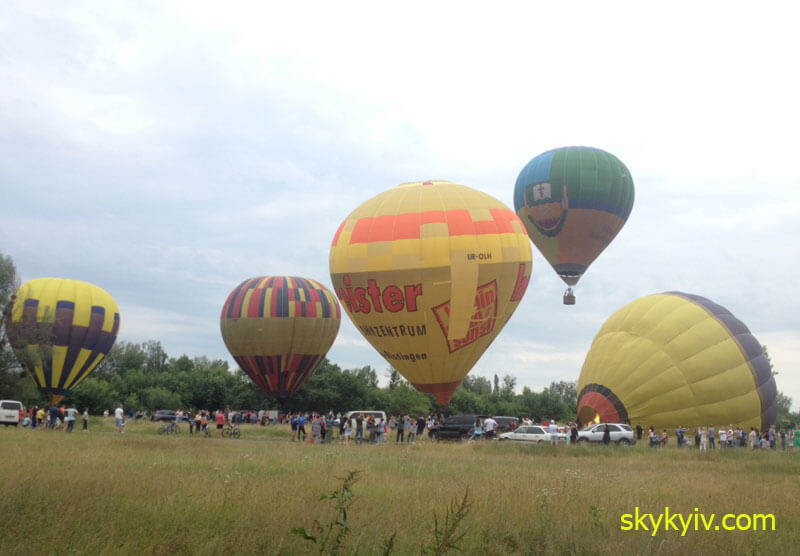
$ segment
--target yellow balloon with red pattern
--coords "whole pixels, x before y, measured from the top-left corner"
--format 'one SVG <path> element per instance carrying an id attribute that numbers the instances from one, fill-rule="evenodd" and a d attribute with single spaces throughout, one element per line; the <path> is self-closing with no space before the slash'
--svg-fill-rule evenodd
<path id="1" fill-rule="evenodd" d="M 458 386 L 508 321 L 525 293 L 531 274 L 531 247 L 524 225 L 511 209 L 493 197 L 475 189 L 445 181 L 427 181 L 401 184 L 366 201 L 347 217 L 336 232 L 330 252 L 330 273 L 336 294 L 354 324 L 376 350 L 419 391 L 434 394 L 440 404 L 447 404 Z"/>

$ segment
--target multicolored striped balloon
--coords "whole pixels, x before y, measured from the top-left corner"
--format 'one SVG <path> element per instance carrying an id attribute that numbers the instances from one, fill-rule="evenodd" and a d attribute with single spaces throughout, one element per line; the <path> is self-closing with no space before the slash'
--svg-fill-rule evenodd
<path id="1" fill-rule="evenodd" d="M 25 283 L 15 293 L 5 315 L 6 334 L 17 358 L 39 389 L 50 397 L 54 405 L 92 372 L 109 351 L 116 339 L 120 324 L 120 315 L 116 302 L 106 291 L 95 285 L 86 282 L 59 278 L 40 278 Z"/>
<path id="2" fill-rule="evenodd" d="M 321 362 L 335 340 L 341 321 L 341 312 L 334 295 L 316 280 L 291 276 L 264 276 L 245 280 L 230 293 L 222 309 L 220 325 L 224 342 L 241 369 L 266 393 L 280 399 L 286 399 L 303 385 Z"/>
<path id="3" fill-rule="evenodd" d="M 744 324 L 723 307 L 704 297 L 678 292 L 668 292 L 637 299 L 614 313 L 598 332 L 587 355 L 579 380 L 578 418 L 583 424 L 596 419 L 608 422 L 623 422 L 672 429 L 678 426 L 691 427 L 729 424 L 764 429 L 775 423 L 777 415 L 777 388 L 769 364 L 760 344 Z"/>
<path id="4" fill-rule="evenodd" d="M 564 147 L 545 152 L 532 159 L 521 171 L 515 185 L 514 198 L 515 211 L 524 223 L 531 239 L 565 283 L 574 286 L 590 265 L 615 237 L 624 225 L 632 209 L 634 198 L 634 188 L 632 178 L 626 166 L 615 156 L 599 149 L 587 147 Z"/>
<path id="5" fill-rule="evenodd" d="M 368 200 L 349 215 L 336 232 L 330 252 L 330 272 L 336 294 L 356 327 L 384 358 L 420 391 L 434 394 L 440 404 L 447 404 L 460 383 L 510 318 L 526 291 L 531 271 L 531 253 L 530 242 L 518 217 L 503 203 L 480 191 L 445 181 L 428 181 L 400 185 Z"/>

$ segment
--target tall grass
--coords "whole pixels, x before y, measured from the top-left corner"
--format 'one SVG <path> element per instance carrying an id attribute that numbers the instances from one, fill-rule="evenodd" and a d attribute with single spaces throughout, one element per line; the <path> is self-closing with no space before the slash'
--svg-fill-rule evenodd
<path id="1" fill-rule="evenodd" d="M 651 450 L 642 443 L 630 449 L 598 446 L 545 446 L 507 445 L 499 442 L 388 444 L 377 446 L 314 445 L 291 441 L 287 427 L 244 426 L 241 440 L 189 435 L 186 428 L 179 435 L 159 436 L 154 423 L 129 424 L 124 435 L 114 434 L 112 422 L 95 419 L 87 433 L 0 428 L 0 513 L 0 554 L 306 554 L 316 549 L 291 529 L 330 518 L 330 510 L 319 497 L 332 491 L 347 472 L 361 469 L 360 480 L 352 486 L 354 501 L 348 510 L 348 549 L 357 554 L 380 554 L 386 540 L 394 534 L 394 554 L 418 554 L 435 540 L 434 514 L 441 520 L 452 500 L 461 500 L 468 488 L 471 508 L 461 524 L 465 535 L 458 545 L 468 554 L 723 553 L 795 553 L 800 517 L 800 453 L 738 450 L 701 454 L 692 448 Z M 671 512 L 734 513 L 774 513 L 776 531 L 700 531 L 657 533 L 620 531 L 620 516 L 639 507 L 641 512 L 662 513 L 667 505 Z"/>

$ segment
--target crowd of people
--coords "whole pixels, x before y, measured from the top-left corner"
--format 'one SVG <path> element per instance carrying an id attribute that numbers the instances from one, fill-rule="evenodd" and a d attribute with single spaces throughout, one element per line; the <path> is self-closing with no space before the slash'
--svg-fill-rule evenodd
<path id="1" fill-rule="evenodd" d="M 59 406 L 51 405 L 46 411 L 44 407 L 34 406 L 30 408 L 20 410 L 19 421 L 25 427 L 44 429 L 61 430 L 67 433 L 73 432 L 80 411 L 73 406 L 75 405 Z M 81 416 L 83 424 L 82 430 L 85 432 L 88 428 L 89 413 L 88 408 L 83 411 Z"/>
<path id="2" fill-rule="evenodd" d="M 387 419 L 380 415 L 357 413 L 347 419 L 347 415 L 330 413 L 324 415 L 316 413 L 292 413 L 288 418 L 292 434 L 292 440 L 307 441 L 314 443 L 330 442 L 334 439 L 343 439 L 346 445 L 350 445 L 351 441 L 356 444 L 381 444 L 391 440 L 391 434 L 394 434 L 394 443 L 412 443 L 423 437 L 426 431 L 431 429 L 437 422 L 435 415 L 414 417 L 407 414 L 399 417 L 393 416 Z"/>
<path id="3" fill-rule="evenodd" d="M 692 437 L 686 435 L 689 431 L 681 426 L 675 429 L 677 447 L 693 446 L 702 451 L 713 449 L 735 448 L 766 449 L 776 450 L 779 442 L 782 451 L 794 447 L 800 448 L 800 429 L 796 430 L 784 428 L 777 429 L 774 424 L 766 431 L 759 431 L 754 427 L 750 427 L 749 432 L 744 428 L 731 425 L 717 429 L 714 425 L 697 427 Z M 669 438 L 666 428 L 659 434 L 651 425 L 648 436 L 650 447 L 656 448 L 666 446 Z M 641 425 L 637 425 L 637 437 L 641 439 L 642 430 Z"/>
<path id="4" fill-rule="evenodd" d="M 235 410 L 225 409 L 212 412 L 207 410 L 190 411 L 176 410 L 175 423 L 187 422 L 190 433 L 201 432 L 208 434 L 208 425 L 215 425 L 219 433 L 226 425 L 258 424 L 264 426 L 272 424 L 290 424 L 292 441 L 308 441 L 314 443 L 323 443 L 341 440 L 347 444 L 415 443 L 444 421 L 444 416 L 435 414 L 414 416 L 408 415 L 383 417 L 382 412 L 354 413 L 348 419 L 344 414 L 304 412 L 277 415 L 265 410 Z M 693 446 L 701 451 L 730 448 L 771 449 L 800 448 L 800 429 L 770 427 L 766 432 L 750 427 L 749 432 L 742 427 L 709 425 L 698 427 L 689 436 L 689 430 L 680 426 L 674 430 L 677 447 Z M 47 409 L 37 406 L 20 410 L 20 422 L 25 427 L 57 430 L 72 433 L 80 416 L 83 432 L 88 431 L 89 411 L 87 407 L 82 413 L 73 405 L 51 406 Z M 565 435 L 567 443 L 577 442 L 579 424 L 572 422 L 562 425 L 545 419 L 541 424 L 527 418 L 520 421 L 524 425 L 540 424 L 550 436 L 554 445 Z M 492 417 L 476 418 L 470 439 L 493 438 L 497 436 L 498 424 Z M 121 403 L 114 411 L 115 431 L 124 434 L 126 419 L 147 420 L 147 412 L 129 410 L 126 414 Z M 649 447 L 656 448 L 667 446 L 669 435 L 666 428 L 659 433 L 651 425 L 648 432 Z M 640 423 L 634 428 L 637 439 L 642 440 L 644 429 Z M 517 422 L 512 420 L 509 427 L 511 431 L 516 430 Z M 111 412 L 107 409 L 102 415 L 109 417 Z"/>

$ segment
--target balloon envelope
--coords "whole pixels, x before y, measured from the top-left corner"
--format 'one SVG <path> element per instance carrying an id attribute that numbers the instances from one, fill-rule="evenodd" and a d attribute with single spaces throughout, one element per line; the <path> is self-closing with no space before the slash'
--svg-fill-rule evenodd
<path id="1" fill-rule="evenodd" d="M 336 293 L 354 324 L 379 353 L 412 384 L 420 391 L 434 394 L 441 405 L 448 403 L 456 388 L 509 319 L 525 292 L 531 272 L 531 248 L 523 226 L 513 211 L 494 198 L 474 189 L 444 181 L 404 183 L 367 201 L 349 215 L 336 232 L 330 254 L 331 277 Z"/>
<path id="2" fill-rule="evenodd" d="M 319 282 L 306 278 L 290 276 L 264 276 L 245 280 L 230 293 L 222 309 L 220 324 L 223 339 L 228 349 L 244 372 L 265 392 L 280 399 L 286 399 L 302 386 L 321 362 L 335 340 L 341 321 L 340 309 L 334 295 Z"/>
<path id="3" fill-rule="evenodd" d="M 670 292 L 640 298 L 614 313 L 598 332 L 587 355 L 579 380 L 578 418 L 583 424 L 597 417 L 602 421 L 639 423 L 659 429 L 683 426 L 735 425 L 763 429 L 774 423 L 777 416 L 777 388 L 767 359 L 763 354 L 761 345 L 751 334 L 745 325 L 723 307 L 703 297 L 679 292 Z"/>
<path id="4" fill-rule="evenodd" d="M 42 278 L 26 282 L 15 293 L 6 313 L 6 333 L 17 358 L 41 392 L 50 396 L 54 405 L 91 373 L 110 350 L 118 334 L 120 323 L 120 315 L 116 302 L 105 290 L 87 282 L 56 278 Z"/>
<path id="5" fill-rule="evenodd" d="M 613 155 L 602 150 L 588 147 L 563 147 L 543 153 L 532 159 L 521 171 L 515 185 L 514 200 L 515 211 L 525 225 L 531 239 L 558 274 L 569 285 L 575 285 L 588 267 L 615 237 L 625 223 L 631 211 L 634 199 L 634 188 L 630 173 L 623 163 Z"/>

